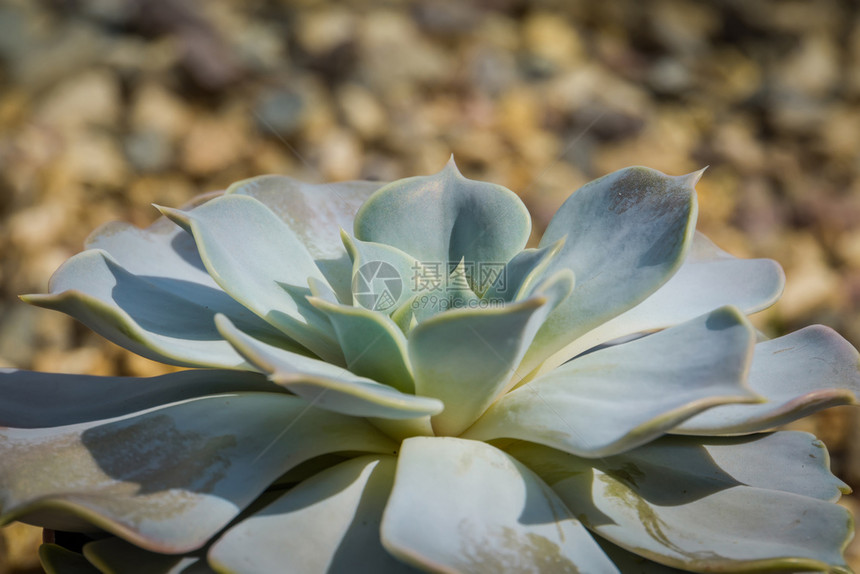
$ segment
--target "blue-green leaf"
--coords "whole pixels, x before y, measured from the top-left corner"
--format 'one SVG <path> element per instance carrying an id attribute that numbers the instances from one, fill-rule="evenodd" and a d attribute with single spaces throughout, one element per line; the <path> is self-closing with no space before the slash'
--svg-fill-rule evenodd
<path id="1" fill-rule="evenodd" d="M 207 395 L 246 391 L 269 392 L 284 392 L 282 388 L 266 379 L 265 375 L 244 371 L 199 369 L 146 378 L 134 377 L 108 377 L 36 372 L 0 368 L 0 426 L 19 428 L 46 428 L 107 419 L 175 402 Z"/>
<path id="2" fill-rule="evenodd" d="M 767 402 L 754 405 L 726 405 L 701 413 L 671 431 L 679 434 L 718 435 L 743 434 L 771 429 L 831 406 L 850 404 L 857 404 L 860 399 L 860 355 L 854 347 L 832 329 L 820 325 L 807 327 L 794 333 L 756 345 L 749 377 L 749 385 L 756 392 L 767 398 Z"/>
<path id="3" fill-rule="evenodd" d="M 309 277 L 326 281 L 305 247 L 292 230 L 266 206 L 251 197 L 232 194 L 214 199 L 190 211 L 160 208 L 164 214 L 193 234 L 202 260 L 210 275 L 228 294 L 268 322 L 325 360 L 340 363 L 343 359 L 331 335 L 331 327 L 325 318 L 305 300 L 304 296 L 311 293 L 307 288 Z"/>
<path id="4" fill-rule="evenodd" d="M 702 234 L 697 232 L 686 260 L 674 276 L 639 305 L 604 323 L 575 340 L 544 363 L 541 369 L 545 373 L 580 353 L 606 342 L 628 335 L 653 331 L 681 323 L 722 306 L 734 305 L 747 315 L 771 306 L 779 298 L 784 286 L 784 274 L 778 263 L 768 259 L 738 259 L 721 250 Z"/>
<path id="5" fill-rule="evenodd" d="M 309 184 L 285 176 L 265 175 L 240 181 L 228 187 L 227 194 L 247 195 L 260 201 L 285 222 L 303 244 L 328 282 L 337 294 L 340 302 L 347 303 L 351 300 L 350 287 L 352 276 L 351 264 L 340 240 L 339 229 L 352 229 L 355 215 L 361 205 L 384 183 L 380 182 L 354 181 L 318 184 Z"/>
<path id="6" fill-rule="evenodd" d="M 142 549 L 121 539 L 113 537 L 101 539 L 83 545 L 83 555 L 91 563 L 97 566 L 101 574 L 216 574 L 206 563 L 205 558 L 198 553 L 181 555 L 173 555 L 153 553 Z"/>
<path id="7" fill-rule="evenodd" d="M 46 574 L 101 574 L 99 570 L 85 559 L 81 554 L 74 552 L 52 543 L 39 545 L 39 556 L 41 564 L 44 569 Z"/>
<path id="8" fill-rule="evenodd" d="M 712 439 L 674 438 L 662 439 L 619 456 L 586 460 L 542 446 L 525 443 L 515 444 L 507 450 L 543 478 L 594 532 L 618 545 L 656 562 L 692 572 L 848 571 L 841 553 L 853 531 L 848 511 L 823 499 L 831 499 L 840 483 L 828 472 L 826 454 L 818 441 L 806 433 L 779 433 L 752 439 Z"/>
<path id="9" fill-rule="evenodd" d="M 96 527 L 108 531 L 144 549 L 164 553 L 183 553 L 198 549 L 283 473 L 310 458 L 337 451 L 393 452 L 397 445 L 364 420 L 312 408 L 302 399 L 279 393 L 236 393 L 196 398 L 114 418 L 45 429 L 0 428 L 0 523 L 19 520 L 58 530 L 86 531 Z"/>
<path id="10" fill-rule="evenodd" d="M 433 417 L 433 427 L 437 434 L 458 435 L 476 420 L 497 396 L 521 378 L 517 366 L 545 317 L 571 292 L 574 280 L 570 273 L 561 272 L 548 281 L 532 298 L 516 303 L 485 309 L 458 309 L 439 314 L 419 324 L 411 331 L 409 341 L 409 354 L 415 376 L 416 393 L 423 396 L 434 397 L 444 402 L 445 410 Z"/>
<path id="11" fill-rule="evenodd" d="M 393 387 L 405 393 L 414 393 L 414 381 L 407 355 L 407 342 L 403 333 L 395 323 L 386 315 L 362 308 L 331 303 L 310 297 L 309 302 L 325 314 L 333 326 L 339 343 L 346 360 L 347 368 L 353 373 Z"/>
<path id="12" fill-rule="evenodd" d="M 219 316 L 216 321 L 222 334 L 249 361 L 268 375 L 271 380 L 309 401 L 318 408 L 356 416 L 404 419 L 439 413 L 444 407 L 442 402 L 432 398 L 403 393 L 392 387 L 355 374 L 343 368 L 318 360 L 293 353 L 265 343 L 247 335 L 235 327 L 226 318 Z"/>
<path id="13" fill-rule="evenodd" d="M 67 313 L 106 338 L 138 354 L 158 361 L 185 366 L 209 366 L 231 368 L 250 368 L 219 334 L 214 324 L 214 315 L 222 311 L 258 337 L 269 340 L 280 336 L 289 347 L 288 339 L 245 310 L 237 312 L 236 307 L 241 307 L 219 288 L 189 281 L 136 275 L 123 268 L 106 252 L 92 248 L 67 260 L 53 276 L 49 288 L 51 294 L 23 296 L 22 300 L 35 305 Z M 301 350 L 297 344 L 291 344 L 294 350 Z"/>
<path id="14" fill-rule="evenodd" d="M 693 415 L 716 405 L 760 400 L 745 384 L 755 340 L 754 331 L 741 313 L 732 308 L 724 308 L 679 326 L 633 341 L 604 349 L 579 357 L 551 372 L 537 378 L 499 399 L 463 436 L 474 439 L 515 438 L 539 443 L 582 456 L 597 457 L 618 453 L 652 440 Z"/>
<path id="15" fill-rule="evenodd" d="M 413 568 L 397 560 L 383 548 L 380 539 L 380 522 L 393 482 L 396 465 L 395 457 L 366 456 L 353 459 L 330 468 L 304 481 L 262 509 L 226 531 L 209 550 L 209 559 L 222 573 L 259 572 L 397 573 L 416 572 Z"/>
<path id="16" fill-rule="evenodd" d="M 694 232 L 697 210 L 694 186 L 702 172 L 675 177 L 645 167 L 633 167 L 618 171 L 589 183 L 571 195 L 552 219 L 540 243 L 544 248 L 566 237 L 560 253 L 551 260 L 547 273 L 563 267 L 572 269 L 577 279 L 577 289 L 546 321 L 524 362 L 524 369 L 531 370 L 575 340 L 594 328 L 642 302 L 668 280 L 682 264 Z"/>
<path id="17" fill-rule="evenodd" d="M 355 220 L 355 236 L 361 240 L 392 245 L 424 263 L 441 263 L 465 261 L 470 264 L 481 262 L 505 263 L 524 248 L 530 234 L 531 222 L 527 209 L 513 192 L 500 186 L 463 178 L 452 161 L 436 175 L 402 179 L 382 187 L 360 208 Z M 475 292 L 483 293 L 488 285 L 471 285 Z"/>
<path id="18" fill-rule="evenodd" d="M 426 570 L 448 572 L 565 572 L 614 573 L 618 571 L 571 512 L 547 486 L 527 468 L 502 451 L 483 443 L 448 437 L 429 438 L 416 437 L 404 440 L 399 457 L 393 491 L 383 516 L 381 531 L 383 546 L 400 559 Z"/>

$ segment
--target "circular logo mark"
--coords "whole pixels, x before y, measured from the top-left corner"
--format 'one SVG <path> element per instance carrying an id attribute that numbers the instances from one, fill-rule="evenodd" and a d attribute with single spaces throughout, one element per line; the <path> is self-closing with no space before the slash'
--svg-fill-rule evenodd
<path id="1" fill-rule="evenodd" d="M 353 277 L 352 288 L 356 301 L 363 307 L 376 311 L 386 311 L 394 306 L 402 293 L 402 280 L 396 269 L 390 264 L 380 261 L 370 261 L 360 266 Z"/>

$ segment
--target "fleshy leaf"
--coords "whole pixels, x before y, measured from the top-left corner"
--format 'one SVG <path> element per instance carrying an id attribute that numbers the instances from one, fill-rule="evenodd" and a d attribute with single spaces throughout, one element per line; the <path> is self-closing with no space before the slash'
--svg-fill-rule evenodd
<path id="1" fill-rule="evenodd" d="M 372 193 L 382 186 L 384 182 L 353 181 L 318 184 L 309 184 L 285 176 L 265 175 L 240 181 L 230 186 L 226 193 L 251 196 L 264 204 L 286 223 L 305 246 L 329 284 L 334 288 L 340 302 L 348 303 L 351 299 L 352 266 L 338 235 L 341 228 L 351 229 L 356 212 Z"/>
<path id="2" fill-rule="evenodd" d="M 675 177 L 645 167 L 633 167 L 618 171 L 591 182 L 572 194 L 553 217 L 540 243 L 544 247 L 566 237 L 565 245 L 550 264 L 547 273 L 562 268 L 572 269 L 577 279 L 577 289 L 546 321 L 524 361 L 523 370 L 532 370 L 543 361 L 592 329 L 639 304 L 666 282 L 680 268 L 693 236 L 697 212 L 694 186 L 702 172 Z"/>
<path id="3" fill-rule="evenodd" d="M 214 574 L 214 572 L 200 555 L 173 555 L 159 554 L 146 551 L 118 538 L 107 538 L 85 544 L 83 548 L 83 554 L 89 562 L 97 566 L 101 574 Z"/>
<path id="4" fill-rule="evenodd" d="M 279 386 L 267 380 L 265 376 L 257 373 L 223 370 L 189 370 L 150 378 L 128 377 L 107 377 L 36 372 L 0 368 L 0 426 L 19 428 L 42 428 L 62 426 L 116 417 L 175 402 L 207 395 L 246 391 L 267 392 L 284 392 Z"/>
<path id="5" fill-rule="evenodd" d="M 396 445 L 365 421 L 309 407 L 302 399 L 278 393 L 239 393 L 202 397 L 112 419 L 46 429 L 0 429 L 0 523 L 19 520 L 58 530 L 87 531 L 95 527 L 104 529 L 144 549 L 164 553 L 186 553 L 201 547 L 279 476 L 305 460 L 335 451 L 392 452 Z"/>
<path id="6" fill-rule="evenodd" d="M 287 225 L 262 203 L 248 196 L 233 194 L 214 199 L 190 211 L 160 208 L 164 214 L 193 234 L 202 260 L 213 279 L 231 296 L 275 327 L 319 356 L 331 362 L 341 363 L 342 357 L 330 334 L 331 327 L 323 316 L 302 297 L 310 293 L 307 287 L 309 277 L 326 281 L 304 245 Z"/>
<path id="7" fill-rule="evenodd" d="M 60 267 L 51 279 L 50 294 L 23 296 L 24 301 L 42 307 L 60 311 L 70 315 L 106 338 L 138 354 L 155 360 L 183 366 L 208 366 L 231 368 L 249 368 L 242 359 L 219 334 L 214 324 L 214 316 L 221 308 L 246 329 L 267 341 L 281 334 L 246 311 L 229 313 L 239 306 L 220 289 L 182 280 L 134 275 L 122 267 L 106 252 L 91 248 L 71 258 Z M 284 345 L 291 344 L 284 337 Z M 301 348 L 293 344 L 295 351 Z"/>
<path id="8" fill-rule="evenodd" d="M 80 554 L 66 549 L 56 544 L 49 543 L 40 545 L 39 550 L 39 556 L 42 566 L 47 574 L 101 574 L 99 570 L 91 564 Z"/>
<path id="9" fill-rule="evenodd" d="M 423 273 L 421 264 L 413 257 L 392 246 L 370 242 L 361 241 L 350 237 L 344 231 L 341 237 L 353 263 L 352 298 L 351 304 L 382 313 L 392 313 L 398 307 L 404 304 L 417 290 L 421 284 Z"/>
<path id="10" fill-rule="evenodd" d="M 743 437 L 679 437 L 667 436 L 613 458 L 610 467 L 650 469 L 648 474 L 659 475 L 665 471 L 677 475 L 690 475 L 685 478 L 688 492 L 702 485 L 728 481 L 730 486 L 743 485 L 792 493 L 832 502 L 837 501 L 841 495 L 850 493 L 851 489 L 830 471 L 829 454 L 821 441 L 811 434 L 797 431 L 783 431 L 774 433 Z"/>
<path id="11" fill-rule="evenodd" d="M 396 560 L 382 546 L 380 540 L 380 524 L 384 508 L 393 482 L 396 465 L 395 457 L 373 457 L 351 459 L 304 481 L 255 514 L 229 529 L 216 542 L 209 551 L 209 560 L 222 572 L 357 572 L 378 573 L 416 572 L 413 568 Z"/>
<path id="12" fill-rule="evenodd" d="M 497 396 L 518 379 L 517 365 L 544 319 L 571 291 L 573 284 L 572 274 L 562 271 L 551 279 L 531 298 L 518 303 L 484 309 L 458 309 L 439 314 L 419 324 L 411 331 L 409 341 L 409 354 L 415 376 L 416 394 L 439 399 L 445 404 L 445 410 L 433 417 L 433 427 L 437 434 L 457 435 L 474 422 Z"/>
<path id="13" fill-rule="evenodd" d="M 408 335 L 411 331 L 418 323 L 416 315 L 416 311 L 420 304 L 420 296 L 413 296 L 398 308 L 391 314 L 391 318 L 404 334 Z"/>
<path id="14" fill-rule="evenodd" d="M 356 374 L 393 387 L 405 393 L 414 393 L 414 382 L 407 356 L 407 342 L 403 333 L 395 323 L 386 315 L 362 308 L 329 303 L 320 299 L 310 298 L 311 304 L 324 313 L 333 326 L 340 346 L 344 354 L 349 371 Z"/>
<path id="15" fill-rule="evenodd" d="M 402 442 L 394 486 L 382 520 L 382 543 L 395 557 L 427 570 L 449 572 L 561 572 L 618 573 L 616 569 L 584 528 L 551 490 L 527 468 L 502 451 L 483 443 L 448 437 L 435 438 L 415 437 Z"/>
<path id="16" fill-rule="evenodd" d="M 219 316 L 216 321 L 221 332 L 248 361 L 267 374 L 271 380 L 309 401 L 319 408 L 355 416 L 403 419 L 438 413 L 444 408 L 442 402 L 431 398 L 402 393 L 393 387 L 354 374 L 347 370 L 325 362 L 300 355 L 267 344 L 251 337 L 239 330 L 224 317 Z"/>
<path id="17" fill-rule="evenodd" d="M 784 273 L 777 262 L 767 259 L 738 259 L 720 249 L 701 233 L 697 232 L 686 260 L 675 275 L 654 293 L 634 308 L 599 326 L 565 347 L 542 365 L 541 372 L 550 370 L 580 353 L 611 340 L 636 333 L 653 331 L 684 322 L 718 307 L 732 304 L 748 315 L 764 309 L 776 302 L 782 292 L 785 280 Z"/>
<path id="18" fill-rule="evenodd" d="M 312 277 L 308 279 L 308 285 L 311 296 L 318 298 L 330 303 L 339 303 L 336 293 L 331 288 L 328 284 L 315 278 Z"/>
<path id="19" fill-rule="evenodd" d="M 489 300 L 500 299 L 506 301 L 516 301 L 527 297 L 542 276 L 554 257 L 560 252 L 565 240 L 562 238 L 554 243 L 537 249 L 526 249 L 516 255 L 498 271 L 489 289 L 483 294 L 483 298 Z"/>
<path id="20" fill-rule="evenodd" d="M 756 405 L 726 405 L 701 413 L 671 431 L 682 434 L 727 435 L 757 432 L 774 428 L 831 406 L 850 404 L 857 404 L 860 396 L 860 356 L 853 346 L 831 329 L 820 325 L 807 327 L 794 333 L 756 345 L 749 377 L 749 386 L 769 400 L 765 403 Z"/>
<path id="21" fill-rule="evenodd" d="M 195 283 L 218 290 L 220 289 L 207 272 L 200 258 L 193 238 L 163 215 L 148 227 L 142 229 L 128 223 L 116 221 L 106 223 L 91 233 L 85 242 L 86 249 L 100 249 L 106 252 L 125 269 L 136 275 L 148 276 L 153 279 L 174 279 L 180 285 Z M 186 211 L 221 195 L 220 191 L 199 196 L 181 208 Z M 252 316 L 252 314 L 234 302 L 237 308 Z"/>
<path id="22" fill-rule="evenodd" d="M 652 561 L 624 549 L 599 536 L 594 537 L 602 549 L 613 562 L 619 570 L 625 574 L 684 574 L 684 571 L 669 567 Z"/>
<path id="23" fill-rule="evenodd" d="M 448 276 L 446 288 L 446 293 L 448 301 L 448 309 L 464 308 L 474 308 L 479 303 L 480 299 L 470 287 L 469 275 L 466 269 L 465 261 L 461 259 L 451 271 Z"/>
<path id="24" fill-rule="evenodd" d="M 676 327 L 637 340 L 584 355 L 530 382 L 499 399 L 463 436 L 474 439 L 515 438 L 539 443 L 582 456 L 597 457 L 618 453 L 652 440 L 698 412 L 720 404 L 757 401 L 757 397 L 745 385 L 755 339 L 754 331 L 741 313 L 733 308 L 723 308 Z"/>
<path id="25" fill-rule="evenodd" d="M 456 263 L 448 262 L 448 272 L 441 268 L 437 269 L 430 265 L 424 266 L 424 276 L 418 281 L 425 281 L 426 288 L 423 292 L 419 291 L 402 307 L 391 316 L 402 325 L 406 317 L 400 315 L 404 311 L 403 307 L 408 306 L 411 313 L 409 317 L 409 326 L 406 331 L 409 335 L 414 327 L 432 317 L 441 313 L 456 309 L 487 309 L 494 305 L 499 306 L 503 305 L 505 301 L 482 301 L 472 290 L 470 286 L 475 266 L 471 265 L 467 272 L 465 260 Z"/>
<path id="26" fill-rule="evenodd" d="M 501 186 L 467 179 L 460 174 L 452 160 L 438 174 L 402 179 L 384 186 L 371 196 L 358 212 L 355 221 L 355 236 L 361 240 L 392 245 L 426 264 L 466 261 L 469 265 L 481 262 L 505 263 L 524 248 L 530 234 L 531 220 L 527 210 L 515 193 Z M 472 285 L 473 290 L 480 293 L 487 289 L 488 285 Z"/>
<path id="27" fill-rule="evenodd" d="M 695 572 L 785 571 L 847 571 L 841 553 L 852 532 L 850 513 L 838 506 L 815 497 L 833 493 L 835 480 L 826 468 L 826 457 L 817 440 L 805 433 L 780 433 L 755 439 L 717 439 L 667 438 L 618 456 L 586 460 L 542 446 L 520 442 L 508 451 L 541 476 L 595 533 L 646 558 L 674 567 Z"/>

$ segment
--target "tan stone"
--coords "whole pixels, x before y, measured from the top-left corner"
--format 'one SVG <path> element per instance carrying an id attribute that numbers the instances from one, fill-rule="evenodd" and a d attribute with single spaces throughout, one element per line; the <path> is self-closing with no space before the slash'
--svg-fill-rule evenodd
<path id="1" fill-rule="evenodd" d="M 384 109 L 369 90 L 357 84 L 347 84 L 337 92 L 338 106 L 348 126 L 365 140 L 372 140 L 381 136 L 388 126 L 388 120 Z"/>
<path id="2" fill-rule="evenodd" d="M 583 47 L 578 32 L 562 14 L 547 12 L 539 12 L 529 16 L 522 25 L 522 47 L 532 55 L 546 61 L 559 70 L 568 69 L 580 63 L 583 58 Z"/>
<path id="3" fill-rule="evenodd" d="M 35 113 L 36 120 L 57 130 L 66 131 L 76 130 L 84 126 L 100 126 L 109 128 L 115 126 L 120 116 L 121 108 L 119 83 L 117 77 L 106 70 L 94 69 L 74 76 L 53 88 L 39 105 Z"/>
<path id="4" fill-rule="evenodd" d="M 183 168 L 193 175 L 210 175 L 220 170 L 224 170 L 247 156 L 249 152 L 247 126 L 241 119 L 219 117 L 206 115 L 195 119 L 182 146 L 181 164 Z"/>
<path id="5" fill-rule="evenodd" d="M 130 118 L 132 129 L 139 131 L 155 131 L 165 134 L 174 140 L 184 135 L 188 130 L 192 122 L 192 112 L 183 101 L 160 84 L 149 82 L 142 85 L 136 89 L 133 97 Z"/>

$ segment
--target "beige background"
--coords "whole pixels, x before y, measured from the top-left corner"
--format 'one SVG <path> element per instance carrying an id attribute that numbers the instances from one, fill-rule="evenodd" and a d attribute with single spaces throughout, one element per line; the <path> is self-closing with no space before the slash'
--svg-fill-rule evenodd
<path id="1" fill-rule="evenodd" d="M 586 1 L 377 2 L 126 0 L 3 0 L 0 13 L 0 364 L 41 370 L 101 374 L 152 375 L 166 369 L 117 348 L 60 315 L 24 306 L 15 295 L 44 290 L 52 270 L 81 247 L 85 234 L 102 222 L 121 218 L 145 226 L 157 215 L 150 202 L 177 206 L 193 195 L 259 173 L 284 173 L 316 182 L 356 178 L 388 179 L 438 171 L 452 152 L 465 175 L 504 184 L 522 195 L 541 230 L 561 202 L 583 182 L 627 165 L 644 164 L 676 175 L 711 165 L 700 185 L 700 228 L 735 255 L 773 257 L 784 265 L 789 281 L 782 302 L 755 319 L 772 336 L 812 323 L 830 324 L 856 345 L 860 342 L 860 15 L 855 2 L 834 0 Z M 857 489 L 860 485 L 860 420 L 856 410 L 840 408 L 797 425 L 818 433 L 832 449 L 834 470 Z M 3 531 L 7 551 L 0 549 L 0 573 L 33 569 L 34 531 L 17 527 Z M 850 551 L 856 569 L 860 553 L 856 542 Z M 845 500 L 858 511 L 857 497 Z"/>

